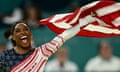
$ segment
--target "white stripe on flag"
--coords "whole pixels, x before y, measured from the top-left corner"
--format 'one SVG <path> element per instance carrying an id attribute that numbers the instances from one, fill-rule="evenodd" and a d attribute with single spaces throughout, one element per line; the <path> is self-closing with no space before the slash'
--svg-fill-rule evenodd
<path id="1" fill-rule="evenodd" d="M 81 26 L 81 27 L 90 23 L 96 21 L 96 19 L 90 15 L 89 15 L 85 17 L 80 19 L 79 22 Z"/>
<path id="2" fill-rule="evenodd" d="M 65 14 L 58 14 L 54 16 L 55 17 L 51 19 L 50 22 L 55 22 L 57 20 L 62 19 L 62 18 L 71 14 L 73 13 L 67 13 Z"/>
<path id="3" fill-rule="evenodd" d="M 64 22 L 59 22 L 61 23 L 53 23 L 56 27 L 66 29 L 73 27 L 72 26 Z"/>
<path id="4" fill-rule="evenodd" d="M 74 18 L 75 19 L 71 19 L 73 20 L 68 23 L 70 25 L 75 23 L 78 19 L 82 11 L 82 9 L 80 9 L 78 13 Z"/>
<path id="5" fill-rule="evenodd" d="M 98 26 L 90 24 L 88 26 L 84 28 L 84 30 L 93 31 L 104 33 L 109 34 L 113 34 L 111 33 L 116 34 L 120 34 L 120 30 L 116 29 L 111 29 L 106 27 Z"/>
<path id="6" fill-rule="evenodd" d="M 84 11 L 85 10 L 89 8 L 94 7 L 96 4 L 100 2 L 101 1 L 97 1 L 93 2 L 82 7 L 83 9 L 84 7 Z"/>
<path id="7" fill-rule="evenodd" d="M 114 25 L 118 27 L 119 25 L 120 27 L 120 17 L 117 18 L 113 21 L 112 22 Z"/>
<path id="8" fill-rule="evenodd" d="M 90 15 L 89 15 L 85 17 L 80 19 L 79 22 L 81 26 L 87 25 L 89 23 L 96 21 L 96 19 Z M 68 29 L 72 27 L 73 26 L 69 24 L 64 22 L 59 22 L 61 23 L 53 23 L 56 27 L 66 29 Z"/>
<path id="9" fill-rule="evenodd" d="M 96 11 L 97 15 L 99 16 L 103 16 L 111 13 L 116 12 L 120 10 L 120 3 L 115 3 L 115 4 L 108 6 L 106 6 L 97 10 Z"/>

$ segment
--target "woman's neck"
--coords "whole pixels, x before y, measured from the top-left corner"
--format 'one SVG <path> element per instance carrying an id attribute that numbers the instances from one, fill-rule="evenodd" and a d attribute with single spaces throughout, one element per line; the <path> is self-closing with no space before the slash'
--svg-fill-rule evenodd
<path id="1" fill-rule="evenodd" d="M 25 54 L 31 50 L 31 48 L 25 48 L 25 49 L 20 47 L 16 47 L 18 46 L 14 47 L 15 52 L 19 54 Z"/>

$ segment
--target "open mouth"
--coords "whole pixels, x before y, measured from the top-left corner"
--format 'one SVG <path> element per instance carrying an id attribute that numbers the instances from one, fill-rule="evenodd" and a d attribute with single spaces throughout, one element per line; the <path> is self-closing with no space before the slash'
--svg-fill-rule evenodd
<path id="1" fill-rule="evenodd" d="M 27 36 L 22 36 L 21 39 L 23 43 L 27 43 L 28 40 Z"/>

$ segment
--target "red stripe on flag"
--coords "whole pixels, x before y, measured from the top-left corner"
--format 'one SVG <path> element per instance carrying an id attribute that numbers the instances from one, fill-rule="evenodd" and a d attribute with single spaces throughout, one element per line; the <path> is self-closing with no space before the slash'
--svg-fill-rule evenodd
<path id="1" fill-rule="evenodd" d="M 78 36 L 83 36 L 90 37 L 103 38 L 107 37 L 120 36 L 120 34 L 107 34 L 99 32 L 94 31 L 94 33 L 90 31 L 86 30 L 81 30 L 79 34 L 78 32 Z"/>
<path id="2" fill-rule="evenodd" d="M 86 16 L 91 14 L 91 12 L 92 12 L 105 7 L 108 6 L 110 6 L 116 3 L 117 2 L 111 1 L 99 1 L 99 3 L 98 3 L 94 6 L 87 9 L 82 12 L 80 16 L 82 18 Z"/>

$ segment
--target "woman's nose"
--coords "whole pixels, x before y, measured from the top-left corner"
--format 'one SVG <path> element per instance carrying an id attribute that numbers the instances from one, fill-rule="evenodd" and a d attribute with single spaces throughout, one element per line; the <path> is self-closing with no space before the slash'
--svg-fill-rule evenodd
<path id="1" fill-rule="evenodd" d="M 20 34 L 24 34 L 26 32 L 23 30 L 21 30 Z"/>

